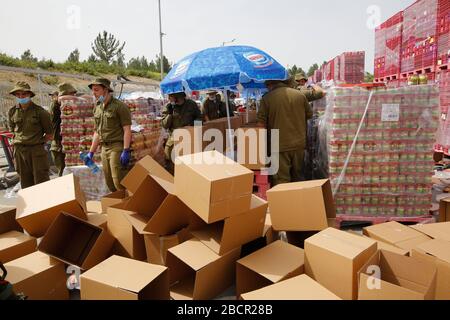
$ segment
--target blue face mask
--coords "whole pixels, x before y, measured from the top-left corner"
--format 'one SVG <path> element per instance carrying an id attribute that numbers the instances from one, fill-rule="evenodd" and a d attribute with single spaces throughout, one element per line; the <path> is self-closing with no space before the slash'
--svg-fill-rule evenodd
<path id="1" fill-rule="evenodd" d="M 104 96 L 100 96 L 98 99 L 98 102 L 103 103 L 104 103 L 105 99 L 105 97 Z"/>
<path id="2" fill-rule="evenodd" d="M 31 98 L 29 97 L 25 98 L 16 98 L 16 100 L 19 104 L 23 105 L 28 104 L 31 100 Z"/>

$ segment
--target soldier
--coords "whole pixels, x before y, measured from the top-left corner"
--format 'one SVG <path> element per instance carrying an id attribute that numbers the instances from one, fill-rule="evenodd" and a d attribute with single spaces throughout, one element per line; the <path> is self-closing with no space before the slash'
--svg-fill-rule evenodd
<path id="1" fill-rule="evenodd" d="M 170 136 L 165 146 L 165 155 L 167 162 L 167 168 L 169 172 L 173 173 L 174 169 L 174 164 L 172 160 L 172 152 L 174 145 L 173 134 L 174 130 L 188 126 L 193 126 L 196 121 L 201 121 L 202 116 L 200 110 L 194 101 L 186 98 L 186 94 L 182 92 L 170 94 L 169 97 L 170 103 L 165 107 L 163 111 L 162 126 L 169 131 Z"/>
<path id="2" fill-rule="evenodd" d="M 258 123 L 258 127 L 263 127 L 269 130 L 279 130 L 279 171 L 273 178 L 274 185 L 284 183 L 295 182 L 300 180 L 306 142 L 306 127 L 307 119 L 312 118 L 312 111 L 306 97 L 299 91 L 289 87 L 287 84 L 281 81 L 267 81 L 266 85 L 269 91 L 262 99 L 257 117 Z"/>
<path id="3" fill-rule="evenodd" d="M 53 133 L 51 121 L 49 113 L 40 106 L 37 105 L 30 99 L 35 96 L 28 83 L 19 81 L 9 93 L 16 97 L 17 105 L 11 108 L 8 114 L 9 126 L 11 131 L 14 135 L 14 157 L 16 169 L 20 177 L 22 188 L 27 188 L 43 182 L 49 181 L 49 161 L 47 152 L 45 148 L 45 144 L 53 139 Z"/>
<path id="4" fill-rule="evenodd" d="M 63 151 L 61 131 L 61 106 L 58 100 L 58 96 L 76 96 L 77 91 L 70 83 L 64 83 L 59 86 L 59 90 L 58 94 L 51 104 L 50 108 L 50 112 L 54 133 L 54 140 L 53 140 L 50 148 L 52 155 L 54 163 L 58 171 L 58 175 L 61 177 L 63 174 L 65 167 L 65 154 Z"/>
<path id="5" fill-rule="evenodd" d="M 217 91 L 210 91 L 206 94 L 208 94 L 208 98 L 204 101 L 203 106 L 203 111 L 205 122 L 207 122 L 215 120 L 223 117 L 221 114 L 222 112 L 225 108 L 222 101 L 217 97 L 218 95 Z"/>
<path id="6" fill-rule="evenodd" d="M 108 79 L 101 78 L 96 80 L 89 85 L 96 99 L 97 103 L 94 109 L 94 114 L 95 130 L 92 145 L 89 153 L 86 159 L 86 163 L 93 160 L 94 154 L 101 143 L 101 154 L 102 164 L 106 182 L 109 189 L 112 192 L 125 189 L 120 183 L 127 173 L 129 164 L 131 159 L 131 152 L 130 147 L 132 135 L 131 126 L 132 122 L 131 113 L 127 105 L 112 96 L 113 90 Z"/>
<path id="7" fill-rule="evenodd" d="M 306 86 L 308 80 L 306 76 L 304 74 L 300 73 L 295 76 L 295 80 L 294 87 L 301 91 L 306 97 L 309 103 L 310 102 L 311 102 L 322 99 L 326 94 L 324 90 L 320 87 L 316 85 L 310 86 Z"/>

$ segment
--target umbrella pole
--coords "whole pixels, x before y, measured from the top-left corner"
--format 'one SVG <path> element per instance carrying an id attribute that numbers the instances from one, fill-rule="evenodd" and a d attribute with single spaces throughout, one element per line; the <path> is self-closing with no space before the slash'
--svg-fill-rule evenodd
<path id="1" fill-rule="evenodd" d="M 230 142 L 232 158 L 234 161 L 234 142 L 231 124 L 230 114 L 229 107 L 229 102 L 227 92 L 227 90 L 223 90 L 223 93 L 225 98 L 227 117 L 229 131 L 228 129 L 228 137 Z"/>

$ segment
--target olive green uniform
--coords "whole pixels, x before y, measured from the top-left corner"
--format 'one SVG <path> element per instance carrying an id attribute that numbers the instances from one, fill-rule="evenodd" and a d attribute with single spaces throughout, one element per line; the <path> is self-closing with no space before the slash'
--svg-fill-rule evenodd
<path id="1" fill-rule="evenodd" d="M 44 146 L 46 142 L 45 135 L 51 135 L 53 131 L 49 113 L 45 109 L 33 103 L 25 109 L 19 106 L 15 106 L 9 110 L 9 127 L 14 136 L 14 157 L 16 169 L 20 176 L 22 188 L 27 188 L 46 181 L 50 180 L 49 175 L 49 164 L 47 152 Z"/>
<path id="2" fill-rule="evenodd" d="M 53 129 L 54 139 L 51 144 L 51 151 L 53 159 L 55 165 L 58 170 L 58 175 L 61 177 L 63 174 L 65 167 L 65 154 L 63 151 L 61 131 L 61 113 L 60 104 L 56 102 L 53 102 L 50 107 L 50 114 L 52 122 Z"/>
<path id="3" fill-rule="evenodd" d="M 223 107 L 223 102 L 217 101 L 212 101 L 208 99 L 203 103 L 203 114 L 206 121 L 206 117 L 208 117 L 209 121 L 212 121 L 221 118 L 221 111 Z"/>
<path id="4" fill-rule="evenodd" d="M 102 146 L 101 156 L 102 160 L 102 164 L 106 182 L 108 187 L 111 192 L 124 189 L 120 183 L 128 172 L 128 168 L 121 167 L 120 156 L 124 149 L 124 131 L 123 127 L 132 125 L 131 113 L 127 105 L 117 99 L 112 97 L 110 101 L 106 106 L 102 103 L 97 104 L 94 109 L 95 129 L 100 138 L 100 142 Z"/>
<path id="5" fill-rule="evenodd" d="M 318 86 L 315 86 L 308 88 L 305 86 L 300 86 L 296 88 L 307 97 L 308 102 L 311 102 L 322 99 L 325 95 L 323 89 Z"/>
<path id="6" fill-rule="evenodd" d="M 169 114 L 169 105 L 166 106 L 163 111 L 162 126 L 169 131 L 170 136 L 165 146 L 165 154 L 168 165 L 167 169 L 171 172 L 173 172 L 173 163 L 171 157 L 172 151 L 174 146 L 174 142 L 173 135 L 174 130 L 188 126 L 193 126 L 195 121 L 201 121 L 202 116 L 200 110 L 195 102 L 191 100 L 187 99 L 183 105 L 175 105 L 173 108 L 173 114 Z"/>
<path id="7" fill-rule="evenodd" d="M 267 94 L 262 98 L 258 115 L 258 122 L 265 123 L 268 130 L 279 129 L 279 171 L 274 177 L 274 185 L 298 181 L 300 177 L 306 143 L 307 133 L 306 127 L 308 119 L 312 117 L 312 111 L 308 102 L 304 94 L 284 84 L 280 84 L 273 90 Z"/>

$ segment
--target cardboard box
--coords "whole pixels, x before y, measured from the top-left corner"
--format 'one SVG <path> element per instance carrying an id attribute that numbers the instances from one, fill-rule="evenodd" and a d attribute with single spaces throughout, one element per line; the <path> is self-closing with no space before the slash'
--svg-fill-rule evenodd
<path id="1" fill-rule="evenodd" d="M 132 212 L 120 209 L 115 206 L 107 208 L 108 212 L 107 217 L 109 231 L 116 240 L 113 251 L 117 255 L 142 261 L 147 260 L 147 257 L 144 239 L 145 232 L 143 230 L 148 222 L 149 218 L 145 216 Z"/>
<path id="2" fill-rule="evenodd" d="M 25 294 L 29 300 L 69 300 L 69 292 L 67 286 L 67 282 L 68 276 L 65 271 L 65 267 L 63 263 L 53 259 L 41 252 L 35 252 L 5 264 L 5 267 L 8 272 L 7 279 L 13 286 L 15 292 Z"/>
<path id="3" fill-rule="evenodd" d="M 122 203 L 125 202 L 128 197 L 128 192 L 125 190 L 120 190 L 105 196 L 101 198 L 101 213 L 106 214 L 109 207 L 117 205 Z"/>
<path id="4" fill-rule="evenodd" d="M 429 300 L 433 298 L 436 282 L 436 268 L 434 264 L 429 262 L 423 261 L 413 258 L 400 255 L 383 250 L 379 250 L 375 255 L 374 254 L 361 269 L 359 273 L 359 300 Z M 374 269 L 379 270 L 381 279 L 374 277 Z"/>
<path id="5" fill-rule="evenodd" d="M 415 230 L 420 232 L 434 239 L 439 239 L 445 241 L 449 241 L 450 243 L 450 222 L 443 222 L 445 223 L 423 224 L 418 224 L 410 227 Z"/>
<path id="6" fill-rule="evenodd" d="M 240 128 L 235 133 L 237 140 L 236 147 L 237 145 L 237 162 L 247 168 L 251 170 L 261 170 L 267 167 L 268 163 L 267 153 L 267 131 L 261 132 L 262 128 Z"/>
<path id="7" fill-rule="evenodd" d="M 176 195 L 193 211 L 208 224 L 211 224 L 244 212 L 250 208 L 253 188 L 253 172 L 238 164 L 216 151 L 212 151 L 177 158 L 177 162 L 175 165 L 175 185 Z"/>
<path id="8" fill-rule="evenodd" d="M 10 231 L 14 231 L 23 232 L 23 228 L 17 223 L 16 218 L 16 208 L 14 207 L 1 207 L 0 210 L 0 234 L 5 233 Z"/>
<path id="9" fill-rule="evenodd" d="M 37 243 L 36 239 L 25 234 L 17 231 L 10 231 L 0 235 L 0 262 L 5 263 L 19 258 L 29 254 L 35 252 L 37 248 Z"/>
<path id="10" fill-rule="evenodd" d="M 219 256 L 197 239 L 192 239 L 168 250 L 167 257 L 167 266 L 169 269 L 171 289 L 171 297 L 175 300 L 207 300 L 215 298 L 227 289 L 232 286 L 235 280 L 235 266 L 240 254 L 240 249 L 234 250 L 223 256 Z"/>
<path id="11" fill-rule="evenodd" d="M 76 266 L 83 270 L 89 269 L 109 257 L 115 240 L 109 231 L 77 218 L 67 213 L 61 213 L 52 224 L 38 246 L 38 250 L 66 263 L 70 265 Z"/>
<path id="12" fill-rule="evenodd" d="M 192 234 L 186 228 L 170 236 L 159 236 L 155 234 L 149 233 L 144 234 L 145 246 L 146 250 L 147 262 L 150 263 L 160 265 L 166 265 L 167 251 L 172 248 L 184 242 L 193 238 Z"/>
<path id="13" fill-rule="evenodd" d="M 283 281 L 261 289 L 252 292 L 246 293 L 241 296 L 242 300 L 266 301 L 281 300 L 299 301 L 304 300 L 308 301 L 319 300 L 341 300 L 340 298 L 306 275 L 299 275 L 299 276 Z"/>
<path id="14" fill-rule="evenodd" d="M 373 239 L 382 241 L 395 246 L 409 251 L 417 245 L 424 242 L 425 242 L 431 239 L 423 234 L 413 229 L 403 225 L 397 222 L 390 222 L 371 226 L 363 229 L 364 235 L 365 235 Z"/>
<path id="15" fill-rule="evenodd" d="M 32 187 L 20 190 L 18 193 L 16 218 L 18 222 L 28 234 L 37 238 L 42 237 L 55 219 L 62 211 L 67 212 L 81 219 L 87 220 L 86 211 L 87 211 L 85 198 L 79 184 L 79 179 L 71 174 Z"/>
<path id="16" fill-rule="evenodd" d="M 304 250 L 281 241 L 277 241 L 264 248 L 246 257 L 241 259 L 237 262 L 236 273 L 236 293 L 238 297 L 244 293 L 250 292 L 293 277 L 300 275 L 304 273 Z"/>
<path id="17" fill-rule="evenodd" d="M 409 252 L 410 253 L 408 250 L 402 249 L 384 242 L 379 240 L 375 240 L 377 243 L 379 251 L 380 250 L 388 251 L 394 253 L 405 256 L 409 256 Z M 347 231 L 352 234 L 353 234 L 367 238 L 372 239 L 368 237 L 352 231 Z"/>
<path id="18" fill-rule="evenodd" d="M 266 201 L 252 194 L 251 207 L 247 212 L 228 218 L 223 221 L 208 225 L 201 229 L 191 231 L 192 235 L 198 239 L 216 253 L 220 255 L 223 255 L 232 250 L 240 247 L 249 242 L 260 238 L 264 230 L 264 226 L 266 218 L 267 209 L 268 205 Z"/>
<path id="19" fill-rule="evenodd" d="M 325 229 L 334 223 L 336 216 L 336 212 L 333 199 L 330 180 L 317 180 L 304 182 L 284 184 L 279 185 L 271 189 L 267 193 L 271 217 L 274 229 L 277 231 L 320 231 Z"/>
<path id="20" fill-rule="evenodd" d="M 113 256 L 102 262 L 90 270 L 81 275 L 81 300 L 169 300 L 169 276 L 167 268 L 117 256 Z"/>
<path id="21" fill-rule="evenodd" d="M 440 202 L 440 209 L 439 214 L 440 212 L 439 218 L 439 222 L 449 222 L 450 220 L 450 198 L 445 198 L 447 199 L 442 199 Z"/>
<path id="22" fill-rule="evenodd" d="M 418 245 L 415 249 L 413 249 L 411 254 L 413 258 L 420 259 L 434 263 L 437 269 L 436 286 L 436 290 L 434 296 L 434 300 L 450 300 L 450 242 L 439 240 L 431 240 Z"/>
<path id="23" fill-rule="evenodd" d="M 305 240 L 305 273 L 312 278 L 341 298 L 345 300 L 356 300 L 358 296 L 357 292 L 358 288 L 357 277 L 357 273 L 361 268 L 377 251 L 377 243 L 373 240 L 365 238 L 332 228 L 329 228 Z"/>

